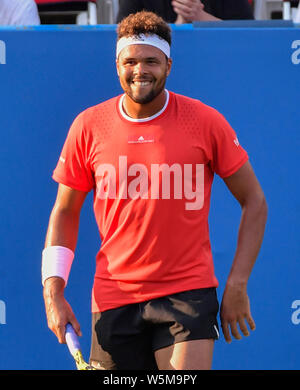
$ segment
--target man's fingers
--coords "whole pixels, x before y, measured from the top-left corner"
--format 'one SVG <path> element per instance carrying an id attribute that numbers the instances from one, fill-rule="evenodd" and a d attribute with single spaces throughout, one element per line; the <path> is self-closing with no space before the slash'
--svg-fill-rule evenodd
<path id="1" fill-rule="evenodd" d="M 175 3 L 179 5 L 184 6 L 188 8 L 190 8 L 195 2 L 195 0 L 172 0 L 172 3 Z"/>
<path id="2" fill-rule="evenodd" d="M 75 331 L 78 336 L 82 336 L 82 334 L 79 323 L 78 322 L 75 317 L 70 322 Z"/>
<path id="3" fill-rule="evenodd" d="M 71 320 L 67 321 L 68 322 L 64 325 L 58 325 L 56 328 L 56 335 L 58 339 L 59 343 L 65 344 L 66 342 L 65 334 L 66 332 L 66 327 L 67 323 L 70 323 L 78 336 L 82 336 L 82 335 L 79 323 L 77 322 L 76 318 L 72 318 Z"/>
<path id="4" fill-rule="evenodd" d="M 239 340 L 243 338 L 242 337 L 238 329 L 238 324 L 242 334 L 246 337 L 250 335 L 250 333 L 244 318 L 243 318 L 236 321 L 230 321 L 232 322 L 223 321 L 221 325 L 222 327 L 223 334 L 226 342 L 230 343 L 232 341 L 231 334 L 235 339 Z M 249 325 L 249 327 L 252 331 L 255 330 L 256 326 L 254 321 L 251 317 L 247 317 L 247 321 Z"/>
<path id="5" fill-rule="evenodd" d="M 183 17 L 192 18 L 194 17 L 198 9 L 193 1 L 188 2 L 186 1 L 184 2 L 176 0 L 172 0 L 172 5 L 174 10 L 177 14 L 181 14 Z"/>
<path id="6" fill-rule="evenodd" d="M 56 336 L 58 340 L 59 343 L 64 344 L 66 343 L 65 333 L 66 331 L 66 327 L 67 323 L 71 323 L 75 331 L 78 336 L 82 336 L 82 331 L 81 333 L 80 325 L 76 319 L 74 315 L 72 317 L 65 321 L 63 321 L 59 323 L 54 324 L 52 323 L 49 327 Z"/>
<path id="7" fill-rule="evenodd" d="M 174 10 L 176 13 L 180 13 L 188 15 L 190 15 L 191 11 L 192 10 L 188 7 L 184 5 L 179 4 L 179 3 L 175 1 L 173 2 L 172 2 Z"/>
<path id="8" fill-rule="evenodd" d="M 221 325 L 224 337 L 226 342 L 231 343 L 232 340 L 231 337 L 229 329 L 228 322 L 225 321 L 221 323 Z"/>
<path id="9" fill-rule="evenodd" d="M 247 321 L 251 330 L 254 331 L 256 329 L 256 325 L 255 322 L 251 316 L 249 316 L 248 318 L 247 316 Z"/>
<path id="10" fill-rule="evenodd" d="M 58 325 L 56 328 L 56 333 L 59 343 L 64 344 L 66 343 L 65 334 L 65 325 Z"/>
<path id="11" fill-rule="evenodd" d="M 230 321 L 230 325 L 231 333 L 232 335 L 235 339 L 240 340 L 242 337 L 239 332 L 237 325 L 237 322 L 236 321 L 232 321 L 231 323 Z"/>
<path id="12" fill-rule="evenodd" d="M 246 324 L 244 318 L 240 318 L 238 321 L 239 327 L 243 335 L 247 337 L 250 334 Z"/>
<path id="13" fill-rule="evenodd" d="M 187 14 L 192 14 L 196 12 L 200 9 L 203 10 L 204 8 L 204 6 L 200 1 L 196 0 L 173 0 L 172 3 L 173 8 L 175 8 L 175 7 L 182 12 L 189 13 Z"/>

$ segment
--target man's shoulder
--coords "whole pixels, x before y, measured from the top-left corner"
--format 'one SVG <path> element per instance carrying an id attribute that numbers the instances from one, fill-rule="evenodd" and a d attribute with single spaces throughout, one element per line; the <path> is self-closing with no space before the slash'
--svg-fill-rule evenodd
<path id="1" fill-rule="evenodd" d="M 177 105 L 178 109 L 184 113 L 186 113 L 186 116 L 199 114 L 203 117 L 204 115 L 208 117 L 215 117 L 220 115 L 216 108 L 204 102 L 198 98 L 188 96 L 172 92 L 172 93 L 174 97 L 175 104 Z"/>
<path id="2" fill-rule="evenodd" d="M 105 118 L 112 118 L 116 111 L 117 104 L 121 95 L 119 95 L 106 100 L 97 104 L 87 107 L 87 108 L 80 112 L 78 116 L 81 117 L 84 122 L 87 122 L 94 121 L 100 118 L 100 117 Z"/>
<path id="3" fill-rule="evenodd" d="M 89 133 L 95 128 L 99 129 L 111 125 L 111 121 L 116 118 L 117 104 L 120 96 L 116 96 L 97 104 L 88 107 L 79 111 L 75 116 L 73 120 L 72 127 L 74 131 Z"/>
<path id="4" fill-rule="evenodd" d="M 121 95 L 118 95 L 103 101 L 87 108 L 82 112 L 86 115 L 91 115 L 95 113 L 95 112 L 99 112 L 113 110 L 116 108 L 116 105 Z"/>

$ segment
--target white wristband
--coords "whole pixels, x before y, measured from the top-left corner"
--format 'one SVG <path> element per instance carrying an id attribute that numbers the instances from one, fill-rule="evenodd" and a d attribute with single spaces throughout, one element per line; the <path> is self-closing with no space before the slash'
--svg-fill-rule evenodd
<path id="1" fill-rule="evenodd" d="M 67 284 L 72 264 L 74 257 L 74 253 L 71 249 L 61 246 L 49 246 L 44 249 L 42 253 L 42 285 L 44 285 L 45 280 L 51 277 L 57 276 L 63 278 L 65 282 L 65 287 Z"/>

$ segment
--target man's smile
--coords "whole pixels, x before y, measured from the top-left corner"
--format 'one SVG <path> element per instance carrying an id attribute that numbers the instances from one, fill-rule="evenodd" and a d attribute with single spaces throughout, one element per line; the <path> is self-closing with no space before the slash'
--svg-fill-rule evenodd
<path id="1" fill-rule="evenodd" d="M 132 79 L 132 84 L 136 86 L 144 87 L 150 85 L 152 82 L 152 80 L 146 79 L 134 79 L 133 81 Z"/>

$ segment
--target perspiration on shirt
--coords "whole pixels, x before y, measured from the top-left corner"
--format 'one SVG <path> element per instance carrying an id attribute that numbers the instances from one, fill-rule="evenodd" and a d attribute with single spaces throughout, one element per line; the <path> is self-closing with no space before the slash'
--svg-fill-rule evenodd
<path id="1" fill-rule="evenodd" d="M 160 115 L 142 120 L 132 120 L 123 113 L 120 103 L 123 96 L 115 97 L 80 113 L 72 124 L 53 176 L 55 181 L 81 191 L 94 191 L 94 211 L 101 238 L 101 247 L 96 257 L 96 268 L 92 298 L 92 311 L 97 312 L 186 290 L 219 286 L 215 275 L 209 234 L 208 219 L 211 189 L 214 173 L 223 178 L 233 175 L 248 159 L 248 155 L 239 143 L 235 132 L 219 112 L 197 100 L 169 92 L 169 100 Z"/>

